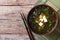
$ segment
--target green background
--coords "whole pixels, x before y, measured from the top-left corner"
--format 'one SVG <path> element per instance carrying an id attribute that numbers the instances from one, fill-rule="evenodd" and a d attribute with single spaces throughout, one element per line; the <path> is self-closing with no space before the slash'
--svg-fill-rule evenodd
<path id="1" fill-rule="evenodd" d="M 60 40 L 60 23 L 59 22 L 57 28 L 54 30 L 55 31 L 50 34 L 51 35 L 41 36 L 42 35 L 34 34 L 37 40 Z M 57 9 L 60 9 L 60 0 L 47 0 L 52 3 Z M 46 4 L 44 3 L 46 0 L 38 0 L 36 4 Z M 58 13 L 57 13 L 59 17 L 59 20 L 60 20 L 60 12 L 58 12 L 58 10 L 57 11 Z M 59 11 L 60 11 L 60 10 Z"/>

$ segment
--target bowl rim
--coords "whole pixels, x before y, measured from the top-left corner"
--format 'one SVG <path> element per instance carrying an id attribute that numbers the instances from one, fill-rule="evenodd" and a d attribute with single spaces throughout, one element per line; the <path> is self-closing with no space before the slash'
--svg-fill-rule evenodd
<path id="1" fill-rule="evenodd" d="M 52 33 L 56 28 L 58 24 L 58 20 L 59 22 L 58 17 L 58 13 L 57 15 L 58 11 L 57 13 L 56 10 L 50 6 L 46 4 L 41 4 L 39 5 L 37 5 L 32 8 L 29 12 L 27 16 L 27 23 L 29 28 L 35 33 L 41 35 L 48 35 Z M 51 8 L 51 10 L 53 10 L 55 12 L 56 22 L 54 26 L 51 30 L 50 32 L 44 34 L 40 34 L 33 31 L 30 27 L 28 19 L 29 19 L 29 15 L 32 10 L 38 6 L 43 6 L 41 5 L 46 6 Z"/>

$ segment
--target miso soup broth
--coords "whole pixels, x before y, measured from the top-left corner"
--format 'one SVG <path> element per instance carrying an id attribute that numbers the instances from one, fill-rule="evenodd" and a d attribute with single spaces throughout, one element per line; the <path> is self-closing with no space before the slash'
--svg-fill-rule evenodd
<path id="1" fill-rule="evenodd" d="M 32 9 L 29 13 L 28 16 L 28 24 L 32 31 L 39 34 L 43 34 L 47 33 L 51 31 L 55 25 L 56 21 L 56 16 L 55 12 L 51 7 L 43 5 L 40 5 L 36 6 L 33 8 Z"/>

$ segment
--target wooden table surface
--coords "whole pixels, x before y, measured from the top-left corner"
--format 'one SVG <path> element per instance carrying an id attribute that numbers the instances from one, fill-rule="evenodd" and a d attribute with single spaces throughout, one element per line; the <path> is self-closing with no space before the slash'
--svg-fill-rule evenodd
<path id="1" fill-rule="evenodd" d="M 22 20 L 20 14 L 20 12 L 23 12 L 26 16 L 28 13 L 37 1 L 38 0 L 0 0 L 0 40 L 29 40 L 28 34 L 27 33 Z"/>

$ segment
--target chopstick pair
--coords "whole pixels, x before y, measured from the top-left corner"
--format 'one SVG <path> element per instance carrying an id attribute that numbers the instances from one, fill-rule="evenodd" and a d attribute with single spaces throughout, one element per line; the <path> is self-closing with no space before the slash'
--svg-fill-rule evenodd
<path id="1" fill-rule="evenodd" d="M 25 26 L 30 39 L 31 40 L 35 40 L 34 35 L 32 33 L 31 29 L 28 27 L 27 20 L 24 14 L 22 13 L 20 13 L 21 17 L 23 20 Z"/>

